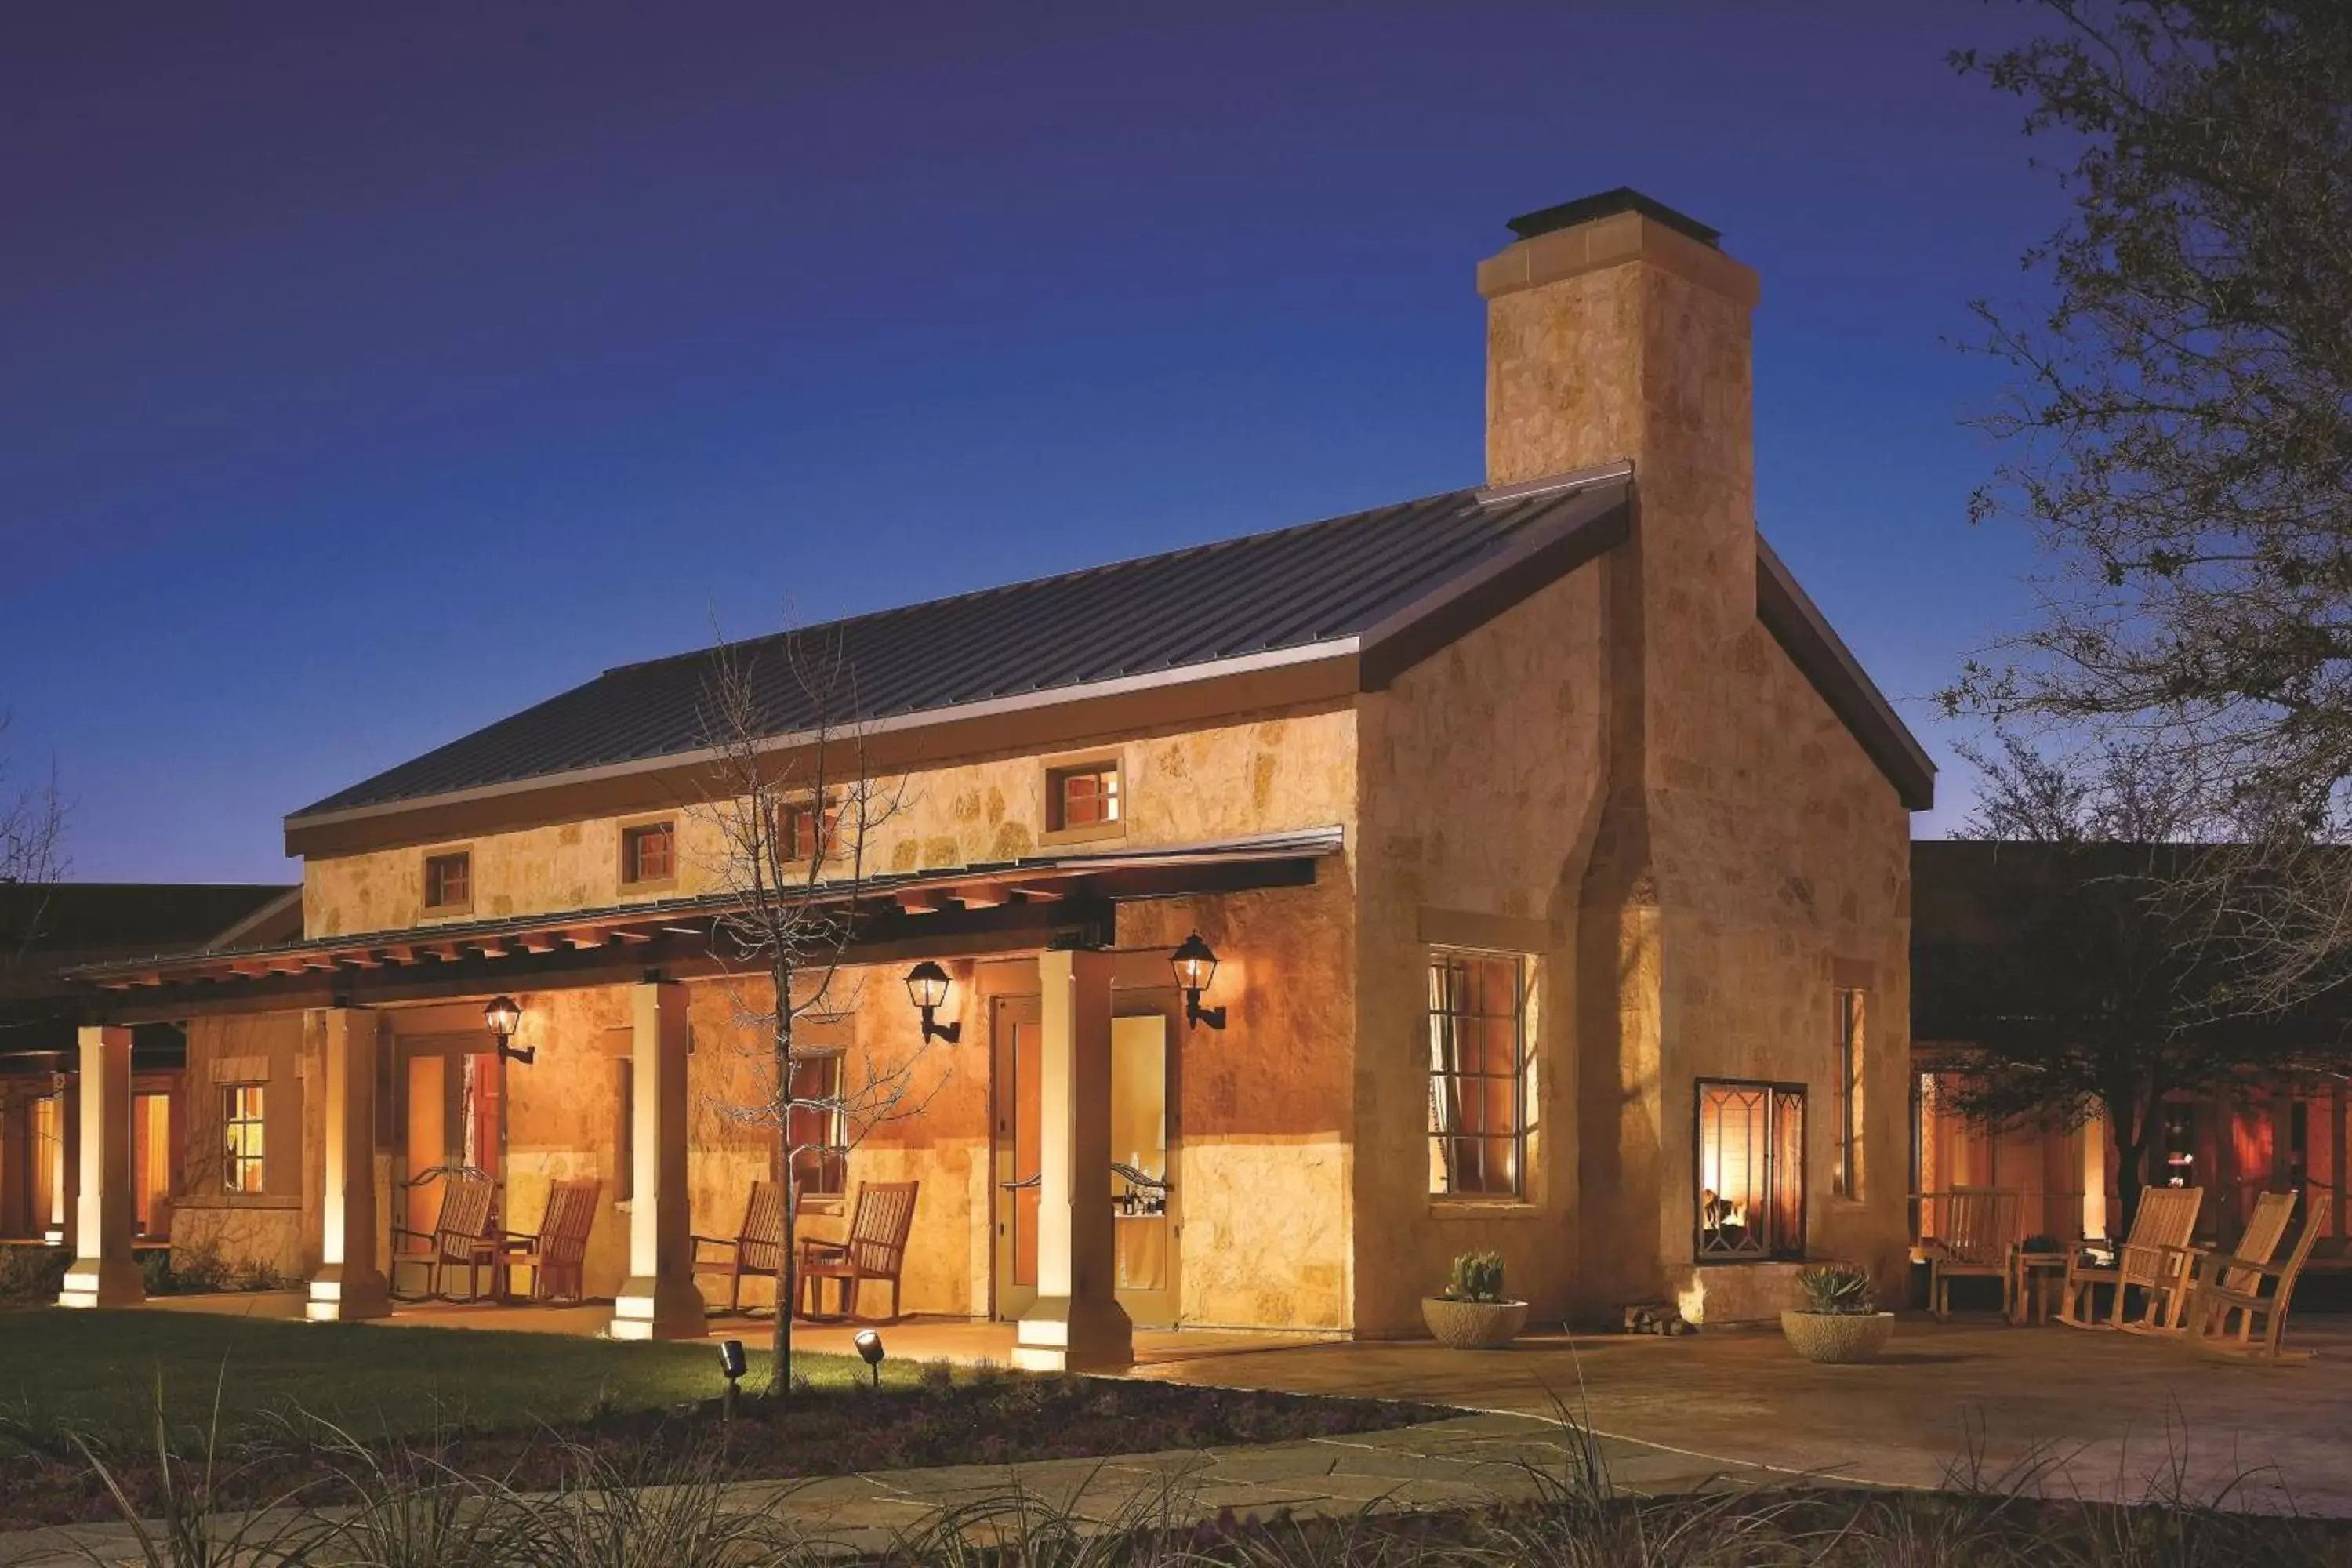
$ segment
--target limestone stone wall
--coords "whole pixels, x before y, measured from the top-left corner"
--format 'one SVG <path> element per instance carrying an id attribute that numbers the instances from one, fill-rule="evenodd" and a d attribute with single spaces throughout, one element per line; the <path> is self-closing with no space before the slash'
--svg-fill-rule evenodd
<path id="1" fill-rule="evenodd" d="M 1573 912 L 1598 811 L 1602 764 L 1600 574 L 1590 566 L 1553 584 L 1402 675 L 1388 691 L 1366 696 L 1360 709 L 1363 783 L 1359 988 L 1361 1024 L 1354 1094 L 1359 1249 L 1355 1327 L 1370 1336 L 1422 1332 L 1418 1301 L 1443 1285 L 1452 1256 L 1475 1249 L 1502 1252 L 1511 1292 L 1532 1301 L 1539 1320 L 1566 1311 L 1574 1275 L 1580 1205 L 1576 1164 Z M 1427 959 L 1437 940 L 1520 952 L 1529 972 L 1528 1159 L 1520 1199 L 1448 1199 L 1430 1193 Z"/>
<path id="2" fill-rule="evenodd" d="M 287 1278 L 307 1276 L 319 1263 L 320 1220 L 313 1201 L 322 1167 L 322 1143 L 308 1104 L 319 1046 L 302 1012 L 199 1018 L 189 1023 L 184 1100 L 187 1120 L 182 1190 L 174 1195 L 171 1239 L 175 1250 L 215 1253 L 231 1267 L 257 1266 Z M 229 1193 L 224 1181 L 224 1086 L 255 1082 L 264 1086 L 265 1190 L 258 1194 Z"/>
<path id="3" fill-rule="evenodd" d="M 1347 824 L 1354 801 L 1352 715 L 1344 710 L 1310 710 L 1202 729 L 1106 737 L 1066 756 L 1115 755 L 1121 760 L 1124 829 L 1112 839 L 1089 839 L 1084 847 L 1190 842 L 1218 837 Z M 646 814 L 518 828 L 465 839 L 472 853 L 473 900 L 467 920 L 568 910 L 709 891 L 724 884 L 724 838 L 703 807 L 685 802 L 672 814 L 680 837 L 677 884 L 637 896 L 620 884 L 620 833 Z M 898 812 L 875 832 L 867 848 L 868 867 L 895 872 L 1013 858 L 1051 849 L 1045 828 L 1045 757 L 1021 753 L 950 763 L 906 774 Z M 433 924 L 422 909 L 424 846 L 309 859 L 304 868 L 304 932 L 313 938 Z"/>

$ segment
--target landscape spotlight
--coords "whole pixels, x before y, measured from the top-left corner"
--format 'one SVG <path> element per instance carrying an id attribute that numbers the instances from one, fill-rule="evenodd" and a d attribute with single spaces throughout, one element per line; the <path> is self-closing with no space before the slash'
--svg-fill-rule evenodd
<path id="1" fill-rule="evenodd" d="M 731 1339 L 722 1342 L 719 1350 L 720 1364 L 727 1384 L 722 1409 L 722 1419 L 732 1420 L 738 1396 L 738 1384 L 747 1369 L 747 1360 L 742 1341 Z"/>
<path id="2" fill-rule="evenodd" d="M 880 1335 L 871 1328 L 859 1331 L 853 1341 L 854 1346 L 869 1369 L 874 1387 L 878 1390 L 879 1368 L 885 1357 L 885 1351 Z"/>
<path id="3" fill-rule="evenodd" d="M 535 1058 L 535 1047 L 518 1048 L 511 1046 L 511 1039 L 519 1028 L 522 1009 L 510 995 L 500 994 L 485 1006 L 485 1025 L 496 1038 L 498 1056 L 529 1066 Z"/>
<path id="4" fill-rule="evenodd" d="M 936 1038 L 953 1044 L 960 1039 L 961 1023 L 942 1025 L 936 1021 L 937 1010 L 945 1003 L 950 985 L 950 976 L 936 961 L 926 960 L 918 963 L 906 976 L 906 983 L 910 998 L 920 1013 L 922 1038 L 927 1041 Z"/>
<path id="5" fill-rule="evenodd" d="M 1184 992 L 1188 1028 L 1203 1025 L 1221 1031 L 1226 1025 L 1225 1007 L 1203 1008 L 1200 999 L 1213 983 L 1219 959 L 1196 930 L 1171 953 L 1171 962 L 1180 988 Z"/>

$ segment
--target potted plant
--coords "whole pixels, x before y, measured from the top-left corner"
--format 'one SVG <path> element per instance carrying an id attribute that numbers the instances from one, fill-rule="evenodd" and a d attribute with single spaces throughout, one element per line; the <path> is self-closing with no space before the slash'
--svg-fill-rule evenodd
<path id="1" fill-rule="evenodd" d="M 1499 1253 L 1486 1252 L 1459 1255 L 1454 1261 L 1449 1282 L 1443 1294 L 1423 1300 L 1423 1319 L 1433 1337 L 1452 1349 L 1494 1348 L 1509 1342 L 1524 1327 L 1528 1309 L 1527 1301 L 1506 1300 L 1504 1264 Z"/>
<path id="2" fill-rule="evenodd" d="M 1811 1266 L 1801 1270 L 1796 1279 L 1802 1304 L 1780 1314 L 1784 1336 L 1797 1352 L 1814 1363 L 1841 1363 L 1872 1360 L 1885 1347 L 1895 1326 L 1894 1313 L 1879 1310 L 1869 1272 L 1855 1264 L 1835 1262 Z"/>

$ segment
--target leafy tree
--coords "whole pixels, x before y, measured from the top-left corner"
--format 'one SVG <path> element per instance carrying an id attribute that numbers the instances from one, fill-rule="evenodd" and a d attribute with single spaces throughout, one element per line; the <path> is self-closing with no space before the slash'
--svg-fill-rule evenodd
<path id="1" fill-rule="evenodd" d="M 2185 792 L 2184 830 L 2251 846 L 2248 853 L 2204 858 L 2196 873 L 2235 886 L 2210 896 L 2243 903 L 2243 935 L 2263 938 L 2267 979 L 2240 993 L 2266 1005 L 2286 1005 L 2339 981 L 2352 940 L 2352 860 L 2306 850 L 2352 837 L 2352 10 L 2343 0 L 2035 0 L 2055 24 L 2049 36 L 1989 58 L 1963 52 L 1955 63 L 2024 103 L 2028 135 L 2061 150 L 2054 170 L 2074 203 L 2067 221 L 2025 260 L 2050 287 L 2046 304 L 2027 310 L 1977 303 L 1988 350 L 2017 372 L 2011 396 L 1986 422 L 2010 455 L 1972 510 L 2020 518 L 2035 530 L 2048 563 L 2029 628 L 1969 667 L 1945 700 L 1951 711 L 2043 722 L 2062 733 L 2125 735 L 2131 754 L 2158 758 Z"/>

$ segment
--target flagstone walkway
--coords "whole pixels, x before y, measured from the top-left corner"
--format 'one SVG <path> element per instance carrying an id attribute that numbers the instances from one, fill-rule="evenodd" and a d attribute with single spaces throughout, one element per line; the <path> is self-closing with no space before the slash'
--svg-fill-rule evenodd
<path id="1" fill-rule="evenodd" d="M 1334 1517 L 1366 1510 L 1446 1510 L 1534 1497 L 1564 1483 L 1571 1459 L 1559 1426 L 1525 1415 L 1489 1413 L 1364 1435 L 1217 1450 L 1188 1450 L 1005 1466 L 961 1466 L 788 1481 L 737 1483 L 728 1489 L 727 1507 L 767 1514 L 805 1536 L 850 1552 L 877 1551 L 950 1514 L 1003 1501 L 1017 1489 L 1034 1502 L 1103 1524 L 1148 1523 L 1181 1526 L 1218 1518 Z M 1777 1479 L 1759 1470 L 1629 1440 L 1608 1439 L 1598 1446 L 1614 1485 L 1622 1491 L 1655 1495 Z M 91 1524 L 0 1534 L 0 1564 L 7 1568 L 57 1568 L 64 1563 L 143 1562 L 131 1531 L 121 1524 Z"/>

